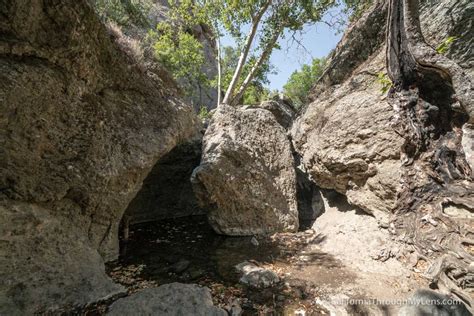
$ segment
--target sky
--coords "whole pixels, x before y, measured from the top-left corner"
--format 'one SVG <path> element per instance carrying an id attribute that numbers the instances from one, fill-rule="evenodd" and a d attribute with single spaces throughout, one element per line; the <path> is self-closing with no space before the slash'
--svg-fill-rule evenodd
<path id="1" fill-rule="evenodd" d="M 281 90 L 288 79 L 293 72 L 300 69 L 303 64 L 310 64 L 313 58 L 319 58 L 327 56 L 332 49 L 334 49 L 342 36 L 342 33 L 324 23 L 321 22 L 314 25 L 310 25 L 305 27 L 300 35 L 296 37 L 300 44 L 293 42 L 288 34 L 278 42 L 282 48 L 279 50 L 274 50 L 269 60 L 276 68 L 277 73 L 268 76 L 270 83 L 267 87 L 271 90 Z M 222 46 L 233 45 L 233 41 L 229 36 L 225 36 L 222 41 Z M 330 15 L 325 15 L 324 20 L 330 20 Z M 334 11 L 330 13 L 334 14 Z"/>
<path id="2" fill-rule="evenodd" d="M 343 34 L 334 34 L 337 32 L 324 23 L 318 23 L 318 24 L 306 27 L 305 32 L 299 40 L 301 44 L 293 43 L 287 39 L 280 40 L 281 50 L 275 50 L 272 54 L 270 60 L 272 64 L 276 66 L 278 73 L 269 76 L 270 83 L 268 87 L 272 90 L 277 89 L 282 90 L 283 86 L 287 81 L 290 76 L 295 70 L 299 70 L 303 64 L 310 64 L 313 59 L 327 56 L 332 49 L 335 48 L 340 39 Z"/>

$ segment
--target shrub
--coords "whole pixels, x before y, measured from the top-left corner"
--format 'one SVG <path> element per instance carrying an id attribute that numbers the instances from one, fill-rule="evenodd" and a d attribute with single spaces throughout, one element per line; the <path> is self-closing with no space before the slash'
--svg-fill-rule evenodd
<path id="1" fill-rule="evenodd" d="M 308 96 L 312 87 L 321 76 L 325 67 L 326 62 L 324 58 L 320 59 L 314 58 L 311 65 L 303 65 L 301 70 L 293 72 L 285 85 L 284 84 L 283 90 L 284 94 L 291 100 L 296 108 L 300 108 L 300 107 L 308 102 Z"/>
<path id="2" fill-rule="evenodd" d="M 210 112 L 208 110 L 206 106 L 201 106 L 198 115 L 201 120 L 203 120 L 210 119 L 212 116 Z"/>
<path id="3" fill-rule="evenodd" d="M 388 90 L 392 87 L 392 83 L 387 74 L 388 73 L 380 72 L 377 75 L 377 82 L 382 86 L 381 89 L 382 94 L 384 94 L 388 92 Z"/>
<path id="4" fill-rule="evenodd" d="M 206 86 L 208 79 L 201 70 L 205 60 L 203 46 L 193 35 L 179 28 L 174 28 L 171 24 L 163 23 L 159 23 L 157 27 L 156 31 L 150 31 L 147 39 L 153 43 L 154 54 L 158 61 L 173 74 L 175 79 L 181 81 L 185 80 L 192 85 L 198 83 L 202 86 Z"/>
<path id="5" fill-rule="evenodd" d="M 140 65 L 144 62 L 144 54 L 141 45 L 139 41 L 128 36 L 123 33 L 119 25 L 109 20 L 106 24 L 107 29 L 112 36 L 119 47 L 135 64 Z"/>
<path id="6" fill-rule="evenodd" d="M 436 51 L 440 54 L 444 54 L 448 51 L 451 46 L 457 39 L 457 38 L 453 36 L 449 36 L 451 37 L 448 37 L 440 43 L 436 49 Z"/>

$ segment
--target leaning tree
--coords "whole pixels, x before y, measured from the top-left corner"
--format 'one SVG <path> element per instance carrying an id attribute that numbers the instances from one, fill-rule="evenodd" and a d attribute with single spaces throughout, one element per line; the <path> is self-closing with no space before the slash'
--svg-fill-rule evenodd
<path id="1" fill-rule="evenodd" d="M 388 74 L 393 84 L 388 99 L 394 110 L 394 128 L 404 139 L 402 150 L 402 182 L 392 227 L 394 232 L 403 236 L 405 241 L 413 246 L 418 256 L 418 261 L 427 263 L 426 275 L 433 285 L 453 294 L 465 302 L 470 310 L 474 309 L 473 289 L 474 285 L 474 186 L 471 169 L 462 147 L 463 129 L 473 128 L 474 119 L 473 80 L 460 66 L 428 45 L 421 32 L 419 7 L 419 0 L 390 0 L 387 33 L 387 66 Z"/>

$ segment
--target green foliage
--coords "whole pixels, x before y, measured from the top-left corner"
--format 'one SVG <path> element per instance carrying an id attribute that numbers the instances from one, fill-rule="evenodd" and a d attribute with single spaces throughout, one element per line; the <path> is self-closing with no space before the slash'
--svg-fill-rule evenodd
<path id="1" fill-rule="evenodd" d="M 322 59 L 314 58 L 311 65 L 303 65 L 301 70 L 293 72 L 285 85 L 284 84 L 283 90 L 284 94 L 291 99 L 295 107 L 298 108 L 307 103 L 310 90 L 322 74 L 325 66 L 325 60 L 323 57 Z"/>
<path id="2" fill-rule="evenodd" d="M 207 79 L 202 73 L 201 68 L 204 63 L 204 59 L 203 46 L 193 35 L 186 32 L 181 28 L 176 28 L 167 23 L 162 22 L 158 24 L 156 31 L 149 31 L 149 37 L 154 43 L 153 45 L 155 56 L 173 75 L 178 80 L 185 79 L 192 83 L 203 82 Z"/>
<path id="3" fill-rule="evenodd" d="M 212 3 L 216 0 L 206 1 L 184 0 L 168 0 L 169 8 L 168 16 L 170 21 L 179 23 L 179 25 L 174 25 L 177 26 L 187 28 L 191 28 L 194 26 L 202 24 L 206 25 L 210 25 L 211 21 L 210 16 L 214 10 Z"/>
<path id="4" fill-rule="evenodd" d="M 441 42 L 436 49 L 436 51 L 440 54 L 446 54 L 449 49 L 453 43 L 457 40 L 457 37 L 453 36 L 449 36 L 451 37 L 448 37 Z"/>
<path id="5" fill-rule="evenodd" d="M 254 84 L 250 84 L 252 85 L 249 85 L 244 94 L 240 103 L 246 105 L 252 105 L 259 104 L 263 101 L 268 100 L 270 92 L 268 88 Z"/>
<path id="6" fill-rule="evenodd" d="M 241 96 L 240 92 L 249 87 L 249 83 L 254 84 L 253 76 L 260 76 L 257 72 L 266 73 L 267 62 L 273 49 L 279 49 L 277 42 L 285 31 L 301 31 L 305 25 L 319 22 L 326 11 L 331 7 L 336 5 L 336 0 L 287 0 L 283 1 L 259 0 L 172 0 L 172 15 L 185 23 L 190 28 L 197 24 L 204 24 L 212 27 L 214 34 L 218 37 L 225 33 L 233 37 L 237 45 L 236 62 L 241 55 L 243 63 L 235 63 L 230 79 L 234 73 L 236 80 L 228 82 L 224 72 L 223 87 L 228 87 L 226 94 L 230 96 L 230 100 L 223 100 L 232 104 Z M 253 37 L 248 35 L 248 29 L 257 29 L 257 35 Z M 241 79 L 248 77 L 248 81 Z M 254 67 L 258 72 L 252 71 Z"/>
<path id="7" fill-rule="evenodd" d="M 206 106 L 201 106 L 198 115 L 201 120 L 203 120 L 210 119 L 212 116 L 210 112 L 208 110 Z"/>
<path id="8" fill-rule="evenodd" d="M 94 0 L 95 7 L 100 17 L 104 20 L 112 21 L 121 26 L 126 26 L 132 24 L 143 26 L 148 26 L 149 22 L 147 16 L 153 2 L 152 0 Z"/>
<path id="9" fill-rule="evenodd" d="M 388 73 L 380 72 L 377 75 L 377 82 L 382 86 L 381 89 L 382 94 L 384 94 L 388 92 L 388 91 L 392 86 L 393 85 L 387 74 Z"/>
<path id="10" fill-rule="evenodd" d="M 343 11 L 348 17 L 350 22 L 357 20 L 363 13 L 363 12 L 367 10 L 373 2 L 373 0 L 343 0 L 344 7 Z"/>

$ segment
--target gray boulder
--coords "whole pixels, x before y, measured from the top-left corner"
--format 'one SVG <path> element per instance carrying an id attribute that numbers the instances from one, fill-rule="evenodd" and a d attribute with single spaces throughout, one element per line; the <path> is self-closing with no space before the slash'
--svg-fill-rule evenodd
<path id="1" fill-rule="evenodd" d="M 154 315 L 165 316 L 183 316 L 187 315 L 206 316 L 224 316 L 229 315 L 224 310 L 214 306 L 212 300 L 210 289 L 192 284 L 171 283 L 160 286 L 157 288 L 149 288 L 117 301 L 111 305 L 107 315 L 114 316 Z"/>
<path id="2" fill-rule="evenodd" d="M 240 272 L 241 276 L 239 282 L 253 288 L 267 288 L 275 285 L 280 282 L 280 279 L 276 273 L 270 270 L 259 267 L 252 263 L 246 261 L 239 264 L 235 267 L 238 272 Z"/>
<path id="3" fill-rule="evenodd" d="M 298 227 L 298 219 L 296 195 L 296 177 L 290 143 L 283 128 L 269 111 L 259 108 L 236 108 L 221 104 L 215 112 L 204 137 L 201 165 L 194 170 L 192 178 L 194 192 L 202 207 L 208 209 L 209 222 L 217 233 L 229 235 L 245 235 L 266 234 L 282 231 L 296 231 Z"/>
<path id="4" fill-rule="evenodd" d="M 265 101 L 261 103 L 258 107 L 265 109 L 271 112 L 275 117 L 279 124 L 283 126 L 284 128 L 288 128 L 291 124 L 293 120 L 295 115 L 295 111 L 289 104 L 290 101 L 282 100 L 268 100 L 270 101 Z"/>

